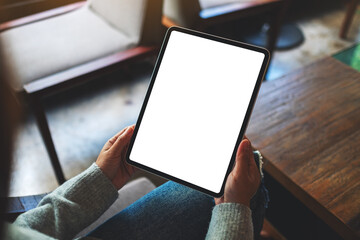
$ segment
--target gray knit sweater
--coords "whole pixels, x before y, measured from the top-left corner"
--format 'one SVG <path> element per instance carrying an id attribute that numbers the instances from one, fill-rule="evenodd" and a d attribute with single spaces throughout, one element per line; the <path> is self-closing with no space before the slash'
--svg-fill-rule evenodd
<path id="1" fill-rule="evenodd" d="M 72 239 L 78 233 L 93 222 L 102 215 L 117 198 L 118 193 L 109 179 L 105 176 L 97 165 L 94 164 L 82 173 L 66 182 L 44 198 L 39 204 L 38 207 L 19 216 L 14 223 L 5 225 L 5 239 Z M 253 239 L 253 229 L 251 217 L 251 210 L 244 205 L 232 203 L 224 203 L 214 207 L 210 224 L 206 239 Z M 85 237 L 81 239 L 94 239 L 89 237 Z"/>

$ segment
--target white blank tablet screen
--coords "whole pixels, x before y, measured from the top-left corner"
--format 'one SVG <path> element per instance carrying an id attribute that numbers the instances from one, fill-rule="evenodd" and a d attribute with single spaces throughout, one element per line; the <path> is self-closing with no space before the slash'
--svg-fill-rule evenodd
<path id="1" fill-rule="evenodd" d="M 216 193 L 220 192 L 251 97 L 265 56 L 261 53 L 176 31 L 172 31 L 152 90 L 129 158 L 136 162 Z"/>

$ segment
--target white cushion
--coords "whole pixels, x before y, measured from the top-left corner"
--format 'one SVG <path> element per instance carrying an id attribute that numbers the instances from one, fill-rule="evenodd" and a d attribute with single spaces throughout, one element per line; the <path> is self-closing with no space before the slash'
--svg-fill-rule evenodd
<path id="1" fill-rule="evenodd" d="M 141 33 L 146 11 L 147 0 L 90 0 L 90 8 L 109 23 L 116 28 L 132 38 L 136 38 L 136 42 L 140 40 Z"/>
<path id="2" fill-rule="evenodd" d="M 163 9 L 164 15 L 171 19 L 180 25 L 185 27 L 192 28 L 196 27 L 197 22 L 199 17 L 200 11 L 206 9 L 217 6 L 237 3 L 253 1 L 251 0 L 164 0 L 164 5 Z"/>
<path id="3" fill-rule="evenodd" d="M 104 222 L 119 212 L 127 207 L 140 198 L 156 188 L 155 185 L 146 178 L 143 177 L 130 182 L 123 187 L 119 191 L 119 196 L 117 200 L 113 203 L 105 213 L 99 217 L 96 221 L 79 233 L 76 237 L 79 237 L 85 235 L 96 228 Z"/>
<path id="4" fill-rule="evenodd" d="M 5 69 L 15 89 L 21 90 L 23 84 L 67 69 L 80 64 L 132 47 L 136 45 L 136 40 L 109 25 L 109 24 L 91 11 L 87 5 L 80 9 L 69 13 L 9 30 L 0 34 L 0 50 L 3 54 L 2 59 L 4 59 Z"/>
<path id="5" fill-rule="evenodd" d="M 250 2 L 254 0 L 198 0 L 200 4 L 201 8 L 201 9 L 205 9 L 217 6 L 233 3 Z"/>

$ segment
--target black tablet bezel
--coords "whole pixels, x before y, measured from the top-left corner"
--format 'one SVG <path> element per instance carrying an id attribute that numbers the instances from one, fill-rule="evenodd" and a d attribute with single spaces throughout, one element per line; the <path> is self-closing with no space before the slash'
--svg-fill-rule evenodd
<path id="1" fill-rule="evenodd" d="M 254 107 L 256 99 L 268 65 L 270 56 L 269 52 L 264 48 L 259 47 L 212 35 L 192 30 L 179 27 L 170 27 L 167 31 L 163 42 L 154 68 L 149 86 L 136 124 L 129 146 L 126 156 L 126 161 L 131 165 L 162 177 L 179 183 L 192 188 L 209 195 L 217 198 L 223 196 L 226 180 L 232 169 L 235 159 L 237 149 L 242 139 L 249 121 L 253 107 Z M 156 78 L 170 36 L 173 31 L 176 31 L 212 40 L 259 52 L 264 54 L 264 58 L 250 102 L 248 106 L 244 120 L 240 130 L 236 144 L 231 158 L 227 170 L 220 192 L 216 193 L 180 179 L 144 165 L 130 159 L 130 154 L 140 125 Z"/>

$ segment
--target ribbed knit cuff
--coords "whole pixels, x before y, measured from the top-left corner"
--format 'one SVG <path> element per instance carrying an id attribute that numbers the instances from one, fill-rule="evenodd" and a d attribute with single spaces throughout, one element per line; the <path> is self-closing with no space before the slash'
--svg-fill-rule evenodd
<path id="1" fill-rule="evenodd" d="M 65 189 L 64 195 L 68 197 L 72 201 L 81 203 L 81 205 L 89 206 L 96 211 L 103 213 L 118 197 L 118 192 L 110 180 L 101 170 L 94 162 L 89 168 L 77 176 L 64 183 L 61 187 L 54 191 Z"/>
<path id="2" fill-rule="evenodd" d="M 208 233 L 205 239 L 243 239 L 248 240 L 253 239 L 253 226 L 251 216 L 251 210 L 244 205 L 236 203 L 224 203 L 218 205 L 214 207 Z"/>

